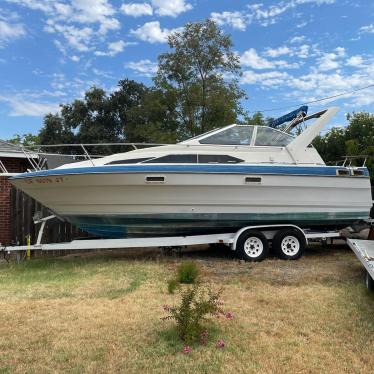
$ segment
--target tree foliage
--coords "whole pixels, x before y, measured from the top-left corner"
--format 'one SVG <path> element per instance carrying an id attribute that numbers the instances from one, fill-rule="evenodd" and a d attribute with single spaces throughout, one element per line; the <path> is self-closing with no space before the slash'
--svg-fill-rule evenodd
<path id="1" fill-rule="evenodd" d="M 374 176 L 374 114 L 363 112 L 358 112 L 356 113 L 348 114 L 347 118 L 349 122 L 348 126 L 344 128 L 333 128 L 323 136 L 317 137 L 313 143 L 313 144 L 321 155 L 325 162 L 334 163 L 334 164 L 342 161 L 345 156 L 362 156 L 362 158 L 352 162 L 357 165 L 362 162 L 365 157 L 368 156 L 366 163 L 372 179 Z"/>
<path id="2" fill-rule="evenodd" d="M 82 99 L 78 99 L 68 104 L 61 105 L 60 114 L 48 114 L 44 119 L 44 124 L 39 134 L 40 142 L 44 144 L 64 144 L 71 143 L 75 144 L 96 143 L 141 142 L 172 142 L 176 140 L 176 123 L 173 119 L 173 109 L 157 89 L 148 87 L 132 80 L 124 79 L 119 82 L 116 90 L 108 95 L 102 88 L 93 87 L 87 91 Z"/>
<path id="3" fill-rule="evenodd" d="M 213 128 L 235 122 L 242 111 L 239 100 L 244 97 L 244 93 L 239 87 L 236 78 L 240 73 L 239 57 L 231 51 L 232 43 L 230 36 L 223 33 L 213 20 L 206 21 L 186 24 L 182 31 L 172 33 L 168 38 L 168 43 L 171 51 L 160 55 L 158 71 L 154 80 L 157 88 L 173 103 L 178 124 L 178 138 L 183 139 L 203 133 Z M 227 79 L 228 75 L 234 78 Z"/>
<path id="4" fill-rule="evenodd" d="M 39 136 L 31 133 L 27 133 L 21 135 L 15 134 L 12 139 L 8 139 L 8 143 L 9 142 L 13 144 L 19 145 L 21 144 L 25 146 L 31 146 L 35 145 L 40 144 Z"/>

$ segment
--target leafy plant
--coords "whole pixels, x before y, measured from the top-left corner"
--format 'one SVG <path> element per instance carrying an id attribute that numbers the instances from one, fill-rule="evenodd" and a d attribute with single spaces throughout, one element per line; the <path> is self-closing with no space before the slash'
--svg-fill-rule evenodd
<path id="1" fill-rule="evenodd" d="M 180 264 L 177 270 L 177 281 L 181 283 L 187 284 L 191 284 L 195 283 L 198 276 L 199 271 L 198 267 L 195 263 L 191 261 L 187 261 Z"/>
<path id="2" fill-rule="evenodd" d="M 177 288 L 179 284 L 178 285 L 178 280 L 177 280 L 173 278 L 169 280 L 167 285 L 168 287 L 168 293 L 170 294 L 174 294 L 174 293 Z"/>
<path id="3" fill-rule="evenodd" d="M 205 325 L 210 317 L 217 317 L 220 315 L 226 315 L 221 307 L 222 303 L 220 300 L 221 291 L 213 292 L 210 288 L 206 288 L 199 285 L 194 285 L 193 287 L 189 287 L 182 291 L 181 292 L 181 301 L 179 305 L 172 307 L 165 305 L 164 310 L 170 314 L 162 319 L 165 320 L 175 320 L 178 334 L 182 341 L 189 344 L 198 341 L 205 345 L 208 334 Z"/>

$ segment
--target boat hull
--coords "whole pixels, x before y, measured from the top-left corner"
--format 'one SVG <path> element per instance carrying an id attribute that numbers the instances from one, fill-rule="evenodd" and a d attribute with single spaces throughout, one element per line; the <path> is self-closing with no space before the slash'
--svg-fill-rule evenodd
<path id="1" fill-rule="evenodd" d="M 367 175 L 358 177 L 337 176 L 334 168 L 325 167 L 313 168 L 286 167 L 278 168 L 273 165 L 257 167 L 238 168 L 232 165 L 223 170 L 214 164 L 201 169 L 192 170 L 190 166 L 168 169 L 160 167 L 146 168 L 133 167 L 121 168 L 100 168 L 100 172 L 94 172 L 96 168 L 83 172 L 71 169 L 57 169 L 44 172 L 26 174 L 13 179 L 12 183 L 65 219 L 94 235 L 113 238 L 164 235 L 186 235 L 228 232 L 250 225 L 290 223 L 303 227 L 344 227 L 355 221 L 368 218 L 371 205 L 370 181 Z"/>
<path id="2" fill-rule="evenodd" d="M 77 215 L 65 217 L 69 222 L 94 235 L 100 237 L 118 238 L 129 237 L 142 237 L 192 235 L 197 235 L 234 232 L 243 227 L 257 225 L 292 224 L 313 229 L 332 228 L 337 229 L 345 227 L 350 224 L 366 217 L 365 212 L 337 213 L 305 213 L 275 213 L 263 214 L 259 213 L 237 214 L 166 214 L 144 215 L 106 215 L 102 216 L 96 215 Z"/>

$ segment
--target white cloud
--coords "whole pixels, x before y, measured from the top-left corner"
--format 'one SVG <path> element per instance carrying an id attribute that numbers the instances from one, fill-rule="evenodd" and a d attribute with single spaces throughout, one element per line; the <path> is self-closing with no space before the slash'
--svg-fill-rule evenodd
<path id="1" fill-rule="evenodd" d="M 290 71 L 280 71 L 275 69 L 281 66 L 274 65 L 269 71 L 262 72 L 252 69 L 244 71 L 240 83 L 244 85 L 253 85 L 267 90 L 275 87 L 280 90 L 288 100 L 294 100 L 298 103 L 305 102 L 340 94 L 343 92 L 355 90 L 365 85 L 369 85 L 374 84 L 374 54 L 370 55 L 357 55 L 349 56 L 347 50 L 341 47 L 336 48 L 329 52 L 328 51 L 322 52 L 314 46 L 313 53 L 309 53 L 309 58 L 315 57 L 315 61 L 311 61 L 309 71 L 304 71 L 299 74 L 290 74 Z M 340 99 L 345 107 L 352 108 L 374 105 L 374 88 L 351 93 L 339 98 L 331 98 L 323 104 Z M 252 51 L 250 61 L 254 61 L 258 63 L 258 57 L 262 58 L 259 54 Z M 259 61 L 269 68 L 269 63 L 273 63 L 273 60 Z M 299 47 L 292 49 L 296 56 Z"/>
<path id="2" fill-rule="evenodd" d="M 4 0 L 10 3 L 15 3 L 29 8 L 33 10 L 40 10 L 44 12 L 50 11 L 51 7 L 51 1 L 49 0 Z"/>
<path id="3" fill-rule="evenodd" d="M 145 60 L 135 61 L 129 62 L 125 64 L 125 68 L 126 67 L 138 73 L 138 75 L 150 77 L 154 75 L 157 71 L 158 67 L 157 63 L 153 62 L 148 59 L 143 59 Z"/>
<path id="4" fill-rule="evenodd" d="M 151 5 L 147 3 L 130 3 L 128 4 L 123 4 L 120 9 L 126 15 L 137 17 L 148 15 L 152 15 L 153 13 L 153 9 Z"/>
<path id="5" fill-rule="evenodd" d="M 277 67 L 280 68 L 295 68 L 299 67 L 299 63 L 290 63 L 286 61 L 282 60 L 269 60 L 265 58 L 260 56 L 255 49 L 251 48 L 244 52 L 240 59 L 242 66 L 249 67 L 253 69 L 259 70 L 266 69 L 273 69 Z"/>
<path id="6" fill-rule="evenodd" d="M 108 45 L 108 51 L 106 52 L 99 51 L 95 51 L 95 55 L 98 56 L 108 56 L 112 57 L 122 52 L 124 52 L 123 51 L 127 45 L 133 44 L 135 43 L 127 43 L 121 40 L 114 42 L 110 42 Z"/>
<path id="7" fill-rule="evenodd" d="M 154 22 L 149 22 L 134 30 L 130 30 L 130 33 L 140 40 L 145 41 L 151 43 L 163 43 L 167 42 L 167 38 L 170 33 L 175 31 L 178 29 L 161 29 L 159 21 L 152 21 Z"/>
<path id="8" fill-rule="evenodd" d="M 371 25 L 364 26 L 360 28 L 360 33 L 374 33 L 374 24 L 369 24 Z"/>
<path id="9" fill-rule="evenodd" d="M 215 12 L 211 13 L 211 18 L 216 21 L 220 25 L 228 25 L 239 30 L 244 31 L 248 25 L 255 22 L 263 26 L 268 26 L 276 23 L 280 15 L 301 5 L 307 4 L 316 5 L 333 4 L 336 0 L 290 0 L 289 2 L 281 1 L 274 5 L 267 6 L 262 3 L 248 4 L 245 10 L 232 12 L 228 11 L 225 11 L 221 13 Z"/>
<path id="10" fill-rule="evenodd" d="M 359 67 L 363 66 L 364 61 L 362 57 L 358 55 L 354 55 L 356 56 L 352 56 L 348 59 L 346 64 L 349 66 L 355 67 Z"/>
<path id="11" fill-rule="evenodd" d="M 92 49 L 91 45 L 91 41 L 94 36 L 94 30 L 89 27 L 78 28 L 70 25 L 56 24 L 49 20 L 45 28 L 45 31 L 51 33 L 58 33 L 62 35 L 71 47 L 81 52 L 87 52 Z M 63 48 L 59 48 L 62 53 L 64 50 L 66 55 L 66 48 L 58 41 L 54 41 L 57 47 L 61 46 Z"/>
<path id="12" fill-rule="evenodd" d="M 23 25 L 18 23 L 15 24 L 9 23 L 4 20 L 0 20 L 0 46 L 4 43 L 20 38 L 26 35 L 25 29 Z"/>
<path id="13" fill-rule="evenodd" d="M 293 44 L 300 43 L 304 41 L 305 40 L 305 36 L 296 36 L 292 38 L 291 37 L 290 43 Z"/>
<path id="14" fill-rule="evenodd" d="M 291 49 L 289 47 L 285 46 L 281 46 L 277 48 L 267 48 L 264 53 L 265 56 L 271 57 L 273 58 L 278 57 L 284 55 L 292 55 L 293 53 Z"/>
<path id="15" fill-rule="evenodd" d="M 46 17 L 46 25 L 44 29 L 46 32 L 55 33 L 59 36 L 61 36 L 66 40 L 67 44 L 59 41 L 63 48 L 58 49 L 66 51 L 69 47 L 77 50 L 81 52 L 87 52 L 93 50 L 94 45 L 102 42 L 109 31 L 118 30 L 121 26 L 119 22 L 115 17 L 116 11 L 108 0 L 68 0 L 64 2 L 53 0 L 6 0 L 6 1 L 27 7 L 33 10 L 42 11 Z"/>
<path id="16" fill-rule="evenodd" d="M 302 44 L 296 53 L 296 54 L 299 58 L 303 58 L 304 59 L 309 57 L 310 47 L 310 46 L 306 44 Z"/>
<path id="17" fill-rule="evenodd" d="M 287 80 L 289 76 L 286 72 L 282 72 L 274 71 L 263 73 L 258 73 L 250 70 L 244 72 L 240 80 L 241 84 L 261 84 L 261 86 L 265 87 L 282 85 Z"/>
<path id="18" fill-rule="evenodd" d="M 243 31 L 246 29 L 247 25 L 247 19 L 246 15 L 242 12 L 238 11 L 231 12 L 227 11 L 221 12 L 223 13 L 213 12 L 211 13 L 211 17 L 217 24 L 221 26 L 226 24 L 229 25 L 235 29 L 237 29 Z"/>
<path id="19" fill-rule="evenodd" d="M 175 17 L 182 13 L 192 9 L 192 5 L 188 3 L 184 0 L 151 0 L 151 2 L 156 14 L 162 16 L 168 16 Z"/>
<path id="20" fill-rule="evenodd" d="M 345 56 L 345 49 L 341 47 L 337 47 L 332 53 L 324 53 L 318 60 L 318 69 L 321 71 L 327 71 L 339 68 L 341 66 L 342 62 L 341 58 Z"/>
<path id="21" fill-rule="evenodd" d="M 246 51 L 243 54 L 240 59 L 242 65 L 245 66 L 249 67 L 253 69 L 270 69 L 274 68 L 274 63 L 258 55 L 257 51 L 253 48 L 251 48 Z"/>
<path id="22" fill-rule="evenodd" d="M 59 105 L 54 103 L 36 102 L 31 101 L 23 99 L 23 98 L 16 95 L 10 96 L 0 96 L 0 100 L 8 104 L 10 108 L 9 116 L 15 116 L 13 117 L 22 116 L 26 116 L 39 117 L 44 115 L 50 112 L 57 112 L 59 109 Z"/>

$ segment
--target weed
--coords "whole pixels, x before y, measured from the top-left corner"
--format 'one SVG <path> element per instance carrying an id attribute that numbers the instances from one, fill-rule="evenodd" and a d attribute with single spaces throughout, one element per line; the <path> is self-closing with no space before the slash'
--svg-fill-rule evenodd
<path id="1" fill-rule="evenodd" d="M 168 289 L 168 293 L 170 294 L 174 294 L 174 293 L 178 286 L 178 282 L 177 280 L 173 278 L 174 279 L 170 279 L 167 284 Z"/>
<path id="2" fill-rule="evenodd" d="M 177 279 L 180 283 L 189 284 L 193 284 L 195 283 L 198 276 L 199 270 L 195 262 L 189 261 L 180 264 L 177 270 Z"/>

